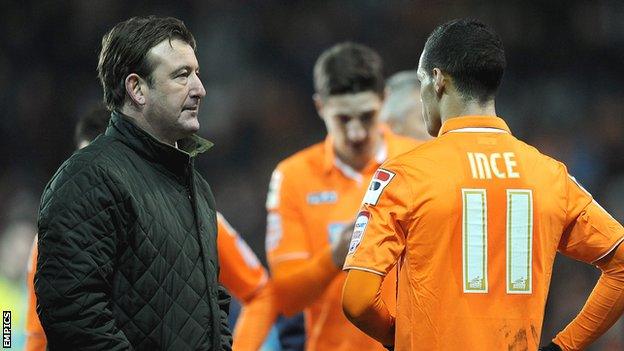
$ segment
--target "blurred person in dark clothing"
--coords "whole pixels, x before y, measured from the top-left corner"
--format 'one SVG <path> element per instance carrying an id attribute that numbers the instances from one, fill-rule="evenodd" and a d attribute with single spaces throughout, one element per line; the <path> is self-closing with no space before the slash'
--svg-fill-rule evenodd
<path id="1" fill-rule="evenodd" d="M 199 130 L 198 109 L 206 93 L 199 76 L 194 37 L 179 19 L 153 17 L 133 18 L 118 24 L 103 37 L 98 69 L 107 108 L 112 111 L 111 120 L 105 134 L 70 157 L 58 170 L 44 190 L 38 218 L 39 252 L 34 283 L 38 302 L 37 310 L 51 350 L 142 350 L 161 349 L 184 350 L 231 350 L 232 337 L 227 322 L 229 295 L 218 283 L 219 269 L 216 246 L 216 213 L 214 199 L 208 184 L 194 168 L 195 158 L 213 145 L 195 134 Z"/>
<path id="2" fill-rule="evenodd" d="M 102 104 L 97 104 L 87 113 L 80 118 L 77 123 L 74 132 L 74 142 L 77 149 L 82 149 L 94 140 L 98 136 L 104 133 L 110 121 L 110 113 L 106 107 Z"/>
<path id="3" fill-rule="evenodd" d="M 396 73 L 386 80 L 386 86 L 385 91 L 386 95 L 383 106 L 380 112 L 380 121 L 388 125 L 394 133 L 425 141 L 433 138 L 428 134 L 422 114 L 422 105 L 420 97 L 420 84 L 415 70 L 412 71 L 401 71 Z"/>

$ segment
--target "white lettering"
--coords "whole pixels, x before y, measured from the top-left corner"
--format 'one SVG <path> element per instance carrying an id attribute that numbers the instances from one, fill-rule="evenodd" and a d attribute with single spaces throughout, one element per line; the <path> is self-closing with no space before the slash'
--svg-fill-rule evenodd
<path id="1" fill-rule="evenodd" d="M 471 173 L 473 179 L 492 179 L 492 173 L 497 178 L 501 179 L 510 178 L 520 178 L 519 172 L 517 170 L 517 162 L 515 153 L 511 152 L 497 153 L 493 153 L 488 155 L 484 153 L 478 153 L 468 152 L 467 155 L 469 161 Z M 498 163 L 500 159 L 504 159 L 505 167 L 503 172 Z"/>
<path id="2" fill-rule="evenodd" d="M 489 165 L 489 161 L 486 155 L 482 153 L 475 153 L 475 157 L 476 159 L 479 172 L 479 175 L 481 179 L 491 179 L 491 171 Z M 485 172 L 485 177 L 484 174 L 484 170 Z"/>
<path id="3" fill-rule="evenodd" d="M 518 172 L 514 171 L 514 169 L 513 168 L 517 166 L 517 162 L 513 159 L 517 156 L 512 152 L 506 152 L 502 154 L 505 161 L 506 166 L 507 174 L 509 178 L 519 178 L 520 176 Z"/>
<path id="4" fill-rule="evenodd" d="M 473 179 L 475 179 L 477 178 L 477 174 L 475 162 L 473 154 L 474 153 L 468 152 L 468 156 L 470 164 L 471 172 Z"/>
<path id="5" fill-rule="evenodd" d="M 496 177 L 501 178 L 506 178 L 506 174 L 504 173 L 499 171 L 496 160 L 501 158 L 501 154 L 499 153 L 494 153 L 490 155 L 490 165 L 493 172 Z"/>

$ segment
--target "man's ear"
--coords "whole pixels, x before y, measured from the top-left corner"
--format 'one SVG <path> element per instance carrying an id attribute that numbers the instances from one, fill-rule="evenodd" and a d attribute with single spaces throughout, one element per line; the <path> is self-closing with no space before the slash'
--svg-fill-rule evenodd
<path id="1" fill-rule="evenodd" d="M 139 106 L 144 105 L 146 101 L 145 92 L 147 85 L 145 80 L 135 73 L 131 73 L 126 77 L 125 82 L 125 89 L 127 94 L 130 98 L 134 105 Z"/>
<path id="2" fill-rule="evenodd" d="M 434 87 L 435 92 L 438 97 L 442 95 L 447 87 L 449 83 L 448 78 L 439 68 L 434 68 L 432 72 L 432 75 Z"/>
<path id="3" fill-rule="evenodd" d="M 317 114 L 321 117 L 319 118 L 323 119 L 323 115 L 322 113 L 324 105 L 323 101 L 319 94 L 315 93 L 313 96 L 313 99 L 315 107 L 317 111 Z"/>

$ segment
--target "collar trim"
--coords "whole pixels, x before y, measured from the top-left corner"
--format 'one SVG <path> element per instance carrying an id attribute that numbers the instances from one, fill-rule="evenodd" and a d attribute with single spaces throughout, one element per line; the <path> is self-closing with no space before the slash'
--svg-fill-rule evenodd
<path id="1" fill-rule="evenodd" d="M 463 116 L 451 118 L 444 122 L 439 132 L 438 137 L 450 132 L 461 132 L 484 133 L 507 133 L 511 134 L 511 132 L 504 120 L 496 116 L 482 116 L 479 115 L 475 116 Z"/>
<path id="2" fill-rule="evenodd" d="M 324 142 L 324 155 L 323 168 L 326 173 L 330 172 L 332 169 L 336 168 L 343 173 L 346 177 L 354 180 L 360 182 L 362 181 L 362 175 L 337 157 L 333 149 L 333 141 L 331 137 L 327 136 Z M 388 157 L 390 147 L 387 134 L 391 132 L 382 126 L 380 129 L 382 136 L 381 144 L 373 157 L 374 161 L 380 166 Z"/>
<path id="3" fill-rule="evenodd" d="M 467 128 L 463 128 L 447 131 L 450 133 L 502 133 L 509 133 L 505 130 L 500 129 L 496 128 L 478 127 L 465 127 Z"/>

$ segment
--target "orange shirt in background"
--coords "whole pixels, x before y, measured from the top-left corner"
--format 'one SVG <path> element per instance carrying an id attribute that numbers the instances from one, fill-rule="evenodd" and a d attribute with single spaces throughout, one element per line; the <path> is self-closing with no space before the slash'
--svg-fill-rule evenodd
<path id="1" fill-rule="evenodd" d="M 219 280 L 243 305 L 240 318 L 234 331 L 234 341 L 233 350 L 239 351 L 248 350 L 258 350 L 269 332 L 277 316 L 272 289 L 268 280 L 268 274 L 253 252 L 244 241 L 221 214 L 217 212 L 217 248 L 219 256 L 220 272 Z M 46 339 L 36 311 L 36 299 L 33 283 L 37 258 L 37 239 L 35 239 L 28 268 L 27 286 L 29 295 L 28 306 L 26 351 L 46 351 Z"/>
<path id="2" fill-rule="evenodd" d="M 387 157 L 394 157 L 419 145 L 417 141 L 396 135 L 384 128 L 383 133 L 384 146 L 361 172 L 355 171 L 335 157 L 331 138 L 305 149 L 286 159 L 279 164 L 273 174 L 267 199 L 268 212 L 266 246 L 268 260 L 281 310 L 287 314 L 305 311 L 306 337 L 306 350 L 382 350 L 381 345 L 348 322 L 342 311 L 341 296 L 345 275 L 332 261 L 330 245 L 352 220 L 361 202 L 369 181 L 377 168 Z M 395 306 L 396 292 L 396 276 L 384 281 L 384 300 L 391 306 Z M 295 279 L 281 279 L 311 262 L 315 263 L 313 270 L 305 272 L 307 282 Z M 309 292 L 314 289 L 324 289 L 319 297 Z"/>
<path id="3" fill-rule="evenodd" d="M 364 199 L 344 268 L 387 275 L 397 263 L 399 268 L 395 350 L 537 350 L 541 331 L 545 305 L 556 251 L 588 263 L 594 262 L 606 255 L 624 239 L 624 229 L 595 202 L 568 174 L 565 166 L 513 137 L 504 121 L 497 117 L 465 116 L 445 121 L 438 138 L 385 163 L 377 172 Z"/>

